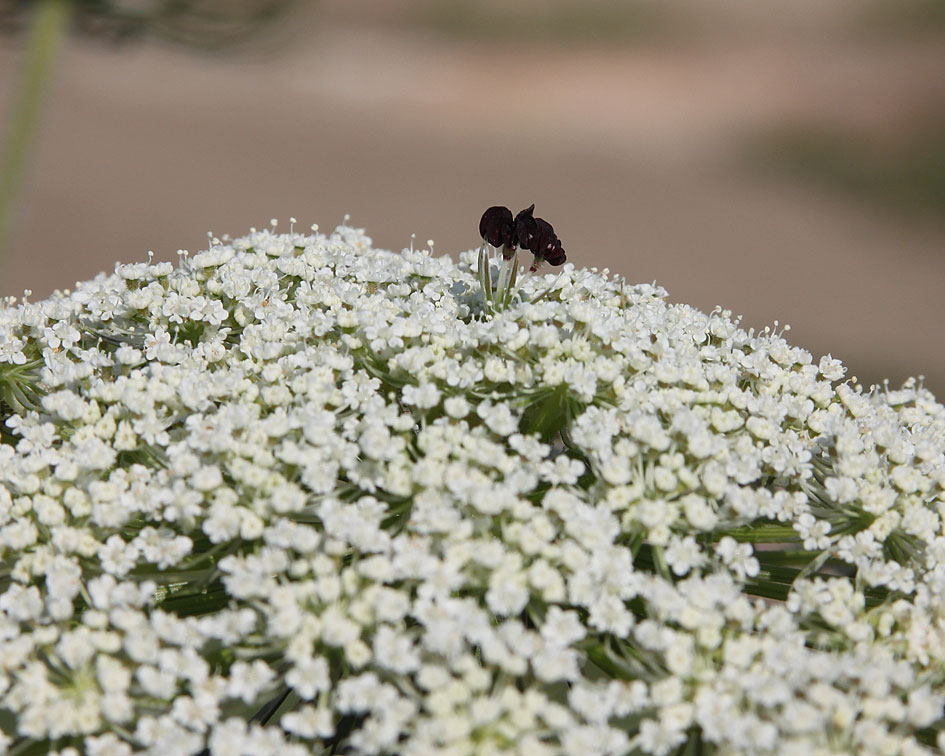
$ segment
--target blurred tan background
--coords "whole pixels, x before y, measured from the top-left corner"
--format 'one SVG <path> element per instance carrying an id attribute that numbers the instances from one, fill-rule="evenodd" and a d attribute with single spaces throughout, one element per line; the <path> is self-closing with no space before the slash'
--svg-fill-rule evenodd
<path id="1" fill-rule="evenodd" d="M 273 218 L 331 229 L 348 213 L 381 247 L 396 249 L 433 238 L 436 252 L 451 254 L 478 245 L 478 217 L 488 205 L 528 206 L 553 223 L 574 264 L 607 267 L 634 282 L 657 280 L 672 300 L 710 309 L 717 303 L 742 315 L 748 328 L 789 322 L 791 342 L 840 358 L 866 384 L 921 374 L 940 398 L 945 397 L 945 7 L 943 0 L 484 0 L 328 0 L 300 4 L 252 43 L 219 56 L 146 38 L 114 46 L 72 36 L 58 62 L 19 206 L 17 223 L 0 271 L 0 294 L 44 296 L 121 262 L 175 258 L 178 248 L 202 249 L 208 233 L 238 235 Z M 24 35 L 0 35 L 0 117 L 10 105 L 24 49 Z"/>

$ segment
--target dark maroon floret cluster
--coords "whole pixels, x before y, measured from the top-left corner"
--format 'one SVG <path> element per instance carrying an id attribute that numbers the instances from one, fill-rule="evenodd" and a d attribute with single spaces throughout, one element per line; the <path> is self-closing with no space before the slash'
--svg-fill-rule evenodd
<path id="1" fill-rule="evenodd" d="M 510 257 L 515 248 L 526 249 L 536 257 L 531 269 L 536 269 L 544 261 L 555 266 L 563 264 L 566 259 L 566 254 L 551 224 L 544 220 L 533 216 L 534 203 L 514 216 L 508 208 L 501 206 L 487 208 L 480 221 L 479 229 L 482 239 L 497 248 L 501 248 L 505 257 Z"/>

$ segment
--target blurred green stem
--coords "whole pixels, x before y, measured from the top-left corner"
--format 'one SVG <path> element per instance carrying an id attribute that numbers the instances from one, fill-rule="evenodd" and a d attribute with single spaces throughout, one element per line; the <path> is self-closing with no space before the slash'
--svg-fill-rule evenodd
<path id="1" fill-rule="evenodd" d="M 13 225 L 14 211 L 18 190 L 22 181 L 32 139 L 36 131 L 43 99 L 55 57 L 67 32 L 72 9 L 72 0 L 37 0 L 30 28 L 26 55 L 19 85 L 9 116 L 5 140 L 0 147 L 0 270 Z"/>

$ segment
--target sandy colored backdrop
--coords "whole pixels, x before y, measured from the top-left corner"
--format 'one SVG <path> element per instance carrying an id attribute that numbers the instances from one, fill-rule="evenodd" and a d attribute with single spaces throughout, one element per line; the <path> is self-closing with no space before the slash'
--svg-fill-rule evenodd
<path id="1" fill-rule="evenodd" d="M 536 213 L 551 220 L 575 264 L 605 266 L 633 281 L 658 281 L 672 299 L 709 309 L 718 304 L 743 315 L 746 326 L 791 323 L 790 341 L 841 358 L 865 384 L 922 373 L 941 399 L 945 395 L 945 221 L 933 181 L 913 198 L 911 182 L 922 183 L 941 143 L 920 141 L 945 111 L 945 26 L 887 17 L 884 5 L 865 13 L 863 3 L 773 3 L 765 11 L 741 2 L 639 4 L 631 17 L 595 2 L 588 29 L 579 30 L 555 4 L 485 5 L 474 13 L 461 2 L 450 13 L 421 0 L 399 4 L 336 1 L 305 6 L 264 42 L 224 58 L 149 43 L 112 48 L 73 38 L 61 59 L 36 147 L 10 252 L 0 268 L 0 295 L 19 294 L 28 287 L 39 297 L 113 266 L 115 260 L 175 259 L 178 248 L 202 249 L 208 232 L 237 235 L 274 217 L 332 228 L 347 213 L 383 247 L 394 249 L 433 238 L 437 254 L 476 246 L 478 217 L 489 204 L 537 205 Z M 0 115 L 6 114 L 22 53 L 22 38 L 0 38 Z M 809 151 L 810 134 L 823 135 L 839 156 Z M 900 177 L 887 156 L 908 156 L 916 165 Z M 880 182 L 901 182 L 904 187 L 871 186 L 870 161 Z"/>

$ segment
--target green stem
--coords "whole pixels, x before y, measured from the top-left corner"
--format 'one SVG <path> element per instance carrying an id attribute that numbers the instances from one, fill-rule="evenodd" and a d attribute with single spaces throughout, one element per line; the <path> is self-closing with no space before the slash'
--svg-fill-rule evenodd
<path id="1" fill-rule="evenodd" d="M 6 244 L 12 228 L 14 213 L 14 203 L 23 177 L 31 143 L 36 131 L 46 88 L 55 57 L 67 32 L 72 11 L 71 0 L 37 0 L 31 25 L 22 76 L 10 113 L 8 129 L 4 142 L 0 147 L 0 264 L 2 264 Z"/>

